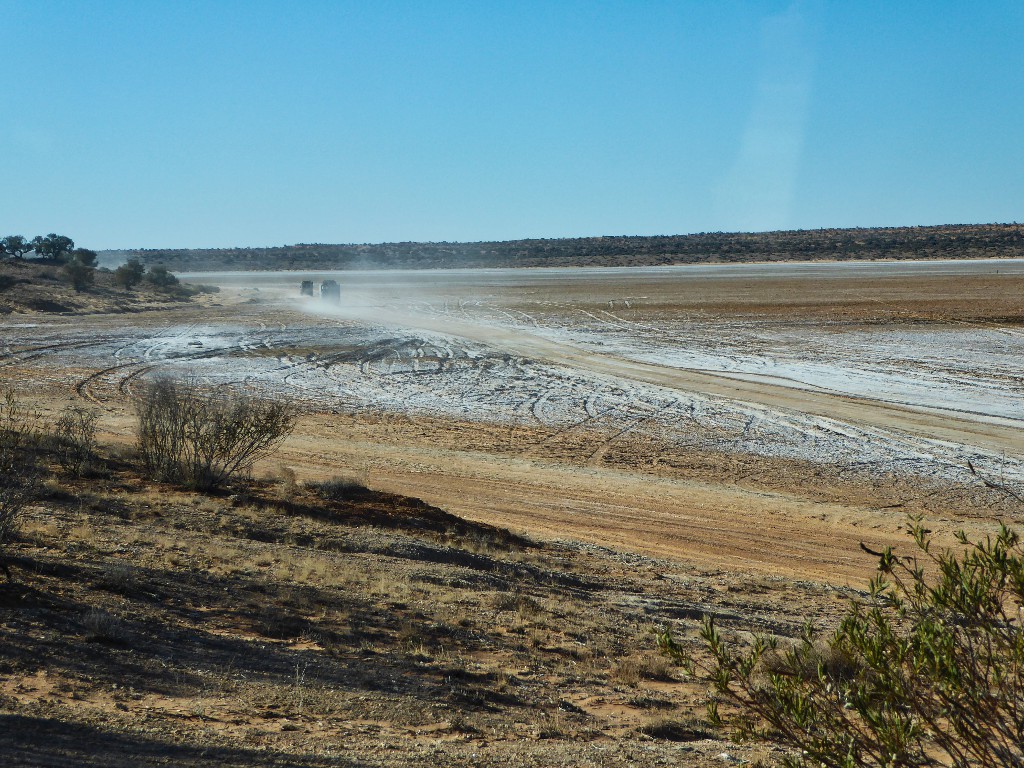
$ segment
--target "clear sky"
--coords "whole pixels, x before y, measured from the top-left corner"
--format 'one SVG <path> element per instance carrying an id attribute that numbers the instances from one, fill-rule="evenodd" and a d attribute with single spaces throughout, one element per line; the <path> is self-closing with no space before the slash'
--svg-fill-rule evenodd
<path id="1" fill-rule="evenodd" d="M 822 0 L 801 2 L 600 2 L 514 2 L 173 0 L 90 1 L 0 0 L 0 25 L 5 43 L 0 78 L 4 107 L 0 125 L 0 235 L 66 233 L 85 247 L 215 247 L 322 242 L 427 241 L 1024 221 L 1024 2 Z"/>

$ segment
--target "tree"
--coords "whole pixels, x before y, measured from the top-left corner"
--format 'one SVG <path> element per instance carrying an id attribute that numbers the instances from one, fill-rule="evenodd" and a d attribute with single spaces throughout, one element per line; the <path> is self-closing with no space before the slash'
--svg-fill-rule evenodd
<path id="1" fill-rule="evenodd" d="M 142 281 L 145 271 L 144 265 L 136 258 L 131 258 L 126 263 L 116 268 L 114 272 L 114 279 L 116 284 L 126 289 L 132 288 Z"/>
<path id="2" fill-rule="evenodd" d="M 10 235 L 0 239 L 0 252 L 8 255 L 16 259 L 21 259 L 24 255 L 32 250 L 32 246 L 22 235 Z"/>
<path id="3" fill-rule="evenodd" d="M 736 648 L 707 617 L 701 634 L 711 659 L 707 664 L 695 664 L 667 631 L 660 638 L 661 649 L 678 659 L 704 669 L 718 697 L 737 705 L 740 714 L 731 719 L 741 735 L 778 742 L 797 750 L 789 765 L 814 765 L 828 768 L 938 766 L 1007 768 L 1024 764 L 1024 628 L 1021 624 L 1024 601 L 1024 548 L 1018 534 L 1002 526 L 995 537 L 973 544 L 960 532 L 964 552 L 933 554 L 927 532 L 916 518 L 909 529 L 924 559 L 895 557 L 890 548 L 880 555 L 879 576 L 871 582 L 869 602 L 853 604 L 835 634 L 822 642 L 808 626 L 800 642 L 781 652 L 775 638 L 755 637 L 752 647 Z M 717 699 L 711 699 L 709 715 L 718 720 Z"/>
<path id="4" fill-rule="evenodd" d="M 42 258 L 50 259 L 56 261 L 64 261 L 75 247 L 75 243 L 71 238 L 53 233 L 44 236 L 36 236 L 31 243 L 32 249 Z"/>

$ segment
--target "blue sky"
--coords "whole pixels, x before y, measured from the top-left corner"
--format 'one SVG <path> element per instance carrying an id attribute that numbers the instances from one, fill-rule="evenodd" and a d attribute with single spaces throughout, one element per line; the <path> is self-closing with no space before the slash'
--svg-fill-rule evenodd
<path id="1" fill-rule="evenodd" d="M 315 242 L 432 241 L 1023 221 L 1024 204 L 1024 2 L 599 2 L 248 2 L 0 0 L 0 23 L 6 43 L 0 83 L 6 109 L 0 124 L 0 234 L 62 232 L 88 247 L 217 247 Z"/>

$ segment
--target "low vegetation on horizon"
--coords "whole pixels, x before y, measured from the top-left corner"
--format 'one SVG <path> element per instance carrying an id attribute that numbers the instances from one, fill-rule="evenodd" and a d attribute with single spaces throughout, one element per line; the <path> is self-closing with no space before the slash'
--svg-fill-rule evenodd
<path id="1" fill-rule="evenodd" d="M 802 230 L 759 233 L 706 233 L 665 236 L 614 236 L 554 239 L 530 239 L 495 242 L 413 242 L 370 244 L 305 244 L 260 248 L 187 249 L 145 249 L 116 252 L 141 259 L 145 264 L 165 264 L 174 271 L 248 270 L 539 267 L 614 266 L 648 266 L 680 264 L 828 260 L 1005 258 L 1024 257 L 1024 224 L 1004 224 Z"/>
<path id="2" fill-rule="evenodd" d="M 169 302 L 186 300 L 196 295 L 217 290 L 206 286 L 185 286 L 162 264 L 144 265 L 138 258 L 131 258 L 113 270 L 98 267 L 98 254 L 93 250 L 77 247 L 70 237 L 53 233 L 28 239 L 19 235 L 10 235 L 0 238 L 0 315 L 15 312 L 79 313 L 84 312 L 117 312 L 165 305 Z"/>

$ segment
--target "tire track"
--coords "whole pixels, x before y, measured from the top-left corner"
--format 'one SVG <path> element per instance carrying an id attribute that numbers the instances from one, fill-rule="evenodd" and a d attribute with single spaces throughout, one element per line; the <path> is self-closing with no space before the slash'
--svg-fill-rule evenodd
<path id="1" fill-rule="evenodd" d="M 84 340 L 60 342 L 14 350 L 9 349 L 0 354 L 0 365 L 7 366 L 36 359 L 50 353 L 59 352 L 71 349 L 78 349 L 99 346 L 119 338 L 113 336 Z"/>
<path id="2" fill-rule="evenodd" d="M 147 373 L 151 371 L 185 361 L 189 361 L 223 356 L 241 350 L 241 346 L 237 345 L 233 347 L 227 347 L 200 351 L 171 356 L 154 363 L 144 359 L 110 366 L 95 372 L 75 383 L 71 389 L 81 398 L 92 402 L 98 405 L 102 405 L 102 401 L 93 393 L 93 384 L 103 378 L 107 377 L 116 372 L 134 368 L 139 370 L 133 371 L 117 382 L 117 388 L 119 393 L 126 396 L 131 394 L 130 389 L 131 383 Z"/>

